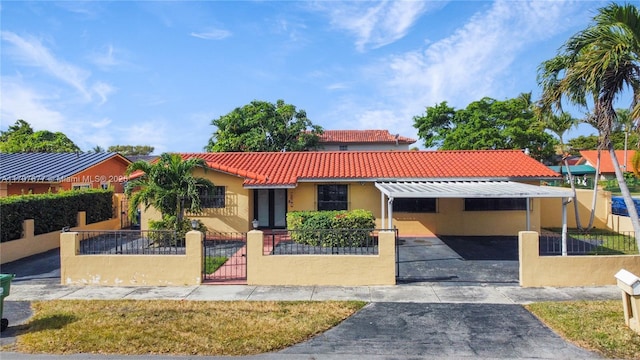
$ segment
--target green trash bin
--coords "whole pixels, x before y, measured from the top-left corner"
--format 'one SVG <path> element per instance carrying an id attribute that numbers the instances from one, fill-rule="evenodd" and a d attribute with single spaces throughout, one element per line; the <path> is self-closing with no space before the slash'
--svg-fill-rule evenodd
<path id="1" fill-rule="evenodd" d="M 8 319 L 3 318 L 3 312 L 4 298 L 10 294 L 10 288 L 11 280 L 16 276 L 13 274 L 0 274 L 0 310 L 1 326 L 0 331 L 4 331 L 8 326 Z"/>

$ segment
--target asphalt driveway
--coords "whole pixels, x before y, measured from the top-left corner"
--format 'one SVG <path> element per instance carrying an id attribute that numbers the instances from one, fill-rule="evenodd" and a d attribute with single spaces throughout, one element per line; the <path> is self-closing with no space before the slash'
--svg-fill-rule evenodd
<path id="1" fill-rule="evenodd" d="M 398 250 L 398 284 L 418 284 L 426 282 L 477 284 L 508 285 L 517 285 L 519 281 L 519 270 L 517 237 L 502 237 L 498 236 L 482 237 L 440 236 L 441 237 L 407 238 L 401 238 Z"/>
<path id="2" fill-rule="evenodd" d="M 520 305 L 423 303 L 371 303 L 341 324 L 310 340 L 283 350 L 283 354 L 330 354 L 351 358 L 355 357 L 364 358 L 381 356 L 385 358 L 407 357 L 460 359 L 464 358 L 519 359 L 526 358 L 549 359 L 584 359 L 601 358 L 596 354 L 579 348 L 566 342 L 550 330 Z"/>

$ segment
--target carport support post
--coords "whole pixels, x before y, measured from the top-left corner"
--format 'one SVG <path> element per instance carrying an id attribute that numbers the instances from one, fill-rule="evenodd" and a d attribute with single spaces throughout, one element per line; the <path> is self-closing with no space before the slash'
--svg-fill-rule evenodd
<path id="1" fill-rule="evenodd" d="M 562 256 L 567 256 L 567 206 L 570 201 L 566 198 L 562 198 L 562 252 Z"/>
<path id="2" fill-rule="evenodd" d="M 388 229 L 392 229 L 392 223 L 393 205 L 393 198 L 391 197 L 389 197 L 388 204 Z"/>
<path id="3" fill-rule="evenodd" d="M 385 203 L 384 198 L 385 200 L 385 195 L 382 191 L 380 192 L 381 196 L 381 228 L 384 228 L 385 224 Z"/>
<path id="4" fill-rule="evenodd" d="M 530 231 L 531 230 L 530 225 L 531 225 L 530 216 L 530 198 L 525 198 L 526 200 L 526 231 Z"/>

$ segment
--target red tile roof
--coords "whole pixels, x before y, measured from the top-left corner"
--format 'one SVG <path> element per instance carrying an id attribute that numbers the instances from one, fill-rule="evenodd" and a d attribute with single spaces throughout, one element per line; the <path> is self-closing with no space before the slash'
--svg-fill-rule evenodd
<path id="1" fill-rule="evenodd" d="M 545 178 L 558 178 L 558 174 L 539 162 L 518 150 L 483 150 L 479 151 L 380 151 L 358 152 L 334 152 L 220 153 L 187 153 L 179 154 L 185 159 L 196 157 L 204 159 L 209 167 L 245 178 L 245 186 L 294 186 L 298 181 L 357 180 L 409 180 L 450 179 L 535 180 Z"/>
<path id="2" fill-rule="evenodd" d="M 325 130 L 323 134 L 320 137 L 320 143 L 342 144 L 365 143 L 376 143 L 395 144 L 397 139 L 399 144 L 414 144 L 417 140 L 406 137 L 393 135 L 387 130 Z"/>
<path id="3" fill-rule="evenodd" d="M 611 158 L 607 150 L 602 150 L 600 158 L 600 173 L 613 173 L 615 172 Z M 597 150 L 584 150 L 579 152 L 585 161 L 595 168 L 597 161 Z M 636 151 L 634 150 L 627 150 L 627 165 L 624 171 L 631 172 L 633 171 L 632 159 Z M 619 164 L 622 165 L 624 161 L 624 150 L 615 150 L 616 156 Z"/>

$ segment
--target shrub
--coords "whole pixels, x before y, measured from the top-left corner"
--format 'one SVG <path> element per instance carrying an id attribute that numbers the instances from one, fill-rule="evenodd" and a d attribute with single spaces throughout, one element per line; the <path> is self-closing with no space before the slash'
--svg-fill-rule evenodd
<path id="1" fill-rule="evenodd" d="M 82 189 L 84 190 L 64 191 L 58 193 L 36 194 L 30 194 L 0 198 L 0 224 L 0 241 L 4 242 L 21 238 L 23 221 L 27 219 L 34 219 L 34 235 L 58 231 L 67 226 L 72 227 L 77 226 L 77 212 L 86 211 L 86 220 L 88 224 L 111 219 L 113 215 L 113 191 L 98 189 Z"/>
<path id="2" fill-rule="evenodd" d="M 371 232 L 375 227 L 375 219 L 370 211 L 359 209 L 350 211 L 313 211 L 291 212 L 287 213 L 287 219 L 288 229 L 291 230 L 291 237 L 296 242 L 315 246 L 332 247 L 340 247 L 349 246 L 356 247 L 361 246 L 368 242 Z"/>
<path id="3" fill-rule="evenodd" d="M 191 220 L 185 217 L 178 225 L 177 217 L 169 215 L 165 215 L 161 221 L 149 220 L 149 229 L 157 231 L 151 231 L 148 236 L 153 241 L 155 246 L 184 246 L 185 244 L 186 233 L 192 230 Z M 207 227 L 199 220 L 197 220 L 198 225 L 196 230 L 206 233 Z"/>

